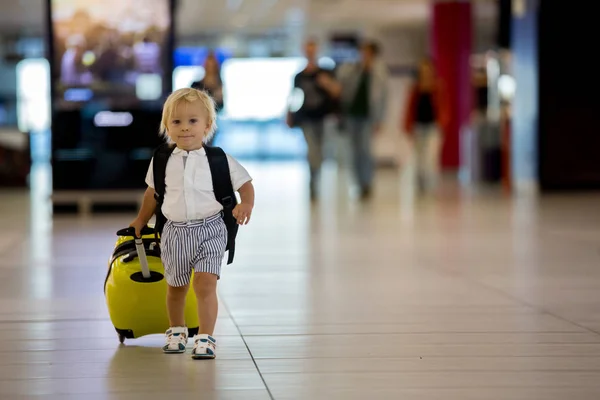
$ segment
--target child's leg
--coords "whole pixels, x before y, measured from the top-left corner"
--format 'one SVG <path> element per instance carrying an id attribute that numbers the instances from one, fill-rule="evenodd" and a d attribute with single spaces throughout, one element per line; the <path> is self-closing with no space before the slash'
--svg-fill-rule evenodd
<path id="1" fill-rule="evenodd" d="M 193 359 L 211 359 L 216 357 L 216 341 L 212 336 L 214 331 L 218 312 L 217 285 L 227 242 L 227 230 L 222 218 L 220 216 L 203 226 L 201 231 L 202 243 L 195 269 L 193 284 L 197 300 L 199 323 L 199 334 L 195 337 L 192 355 Z"/>
<path id="2" fill-rule="evenodd" d="M 186 295 L 190 285 L 192 252 L 188 249 L 194 248 L 188 243 L 193 236 L 188 234 L 188 227 L 176 225 L 169 221 L 165 225 L 161 239 L 161 256 L 165 271 L 165 277 L 167 284 L 166 304 L 170 327 L 166 333 L 166 343 L 163 347 L 163 351 L 167 353 L 183 353 L 188 340 L 188 332 L 185 321 L 185 305 Z"/>
<path id="3" fill-rule="evenodd" d="M 199 272 L 194 275 L 193 284 L 197 300 L 197 304 L 199 323 L 199 333 L 204 334 L 213 335 L 215 327 L 218 311 L 218 302 L 216 289 L 217 287 L 217 276 L 213 274 L 204 272 Z"/>
<path id="4" fill-rule="evenodd" d="M 192 261 L 194 254 L 193 231 L 190 235 L 190 228 L 168 221 L 164 227 L 161 242 L 161 257 L 165 271 L 165 277 L 167 284 L 167 310 L 171 327 L 178 326 L 185 326 L 185 303 L 186 295 L 189 289 L 192 270 Z"/>
<path id="5" fill-rule="evenodd" d="M 187 291 L 189 288 L 189 284 L 182 286 L 174 286 L 168 285 L 167 292 L 167 309 L 169 318 L 170 326 L 166 333 L 166 342 L 162 350 L 166 353 L 184 353 L 186 349 L 186 345 L 188 340 L 188 331 L 185 325 L 185 302 Z"/>
<path id="6" fill-rule="evenodd" d="M 171 328 L 172 327 L 181 327 L 185 326 L 185 302 L 187 293 L 189 288 L 189 284 L 182 286 L 177 287 L 168 285 L 167 294 L 167 309 Z"/>

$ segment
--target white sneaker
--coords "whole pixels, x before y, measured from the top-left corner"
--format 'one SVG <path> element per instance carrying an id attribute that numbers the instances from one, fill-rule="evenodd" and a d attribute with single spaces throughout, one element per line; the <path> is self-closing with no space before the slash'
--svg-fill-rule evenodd
<path id="1" fill-rule="evenodd" d="M 166 353 L 184 353 L 186 350 L 186 346 L 188 339 L 188 331 L 186 327 L 170 327 L 166 332 L 166 343 L 163 347 L 163 351 Z"/>
<path id="2" fill-rule="evenodd" d="M 192 352 L 192 359 L 214 359 L 216 356 L 216 340 L 208 334 L 199 334 L 194 337 L 194 346 Z"/>

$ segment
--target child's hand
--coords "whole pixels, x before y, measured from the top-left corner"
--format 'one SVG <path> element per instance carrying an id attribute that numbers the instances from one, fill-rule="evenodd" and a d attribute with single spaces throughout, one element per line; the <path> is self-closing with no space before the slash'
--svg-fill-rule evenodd
<path id="1" fill-rule="evenodd" d="M 239 203 L 232 211 L 232 213 L 234 217 L 237 221 L 239 225 L 243 225 L 247 224 L 250 220 L 250 219 L 252 212 L 253 207 L 251 205 L 243 203 Z"/>
<path id="2" fill-rule="evenodd" d="M 141 237 L 141 231 L 146 225 L 146 223 L 137 218 L 128 226 L 136 228 L 135 229 L 135 233 L 137 238 Z"/>

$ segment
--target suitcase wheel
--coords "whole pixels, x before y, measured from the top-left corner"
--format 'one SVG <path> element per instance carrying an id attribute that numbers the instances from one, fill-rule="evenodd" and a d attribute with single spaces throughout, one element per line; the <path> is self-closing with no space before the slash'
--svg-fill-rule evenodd
<path id="1" fill-rule="evenodd" d="M 122 345 L 125 341 L 126 337 L 122 334 L 118 334 L 119 341 Z"/>

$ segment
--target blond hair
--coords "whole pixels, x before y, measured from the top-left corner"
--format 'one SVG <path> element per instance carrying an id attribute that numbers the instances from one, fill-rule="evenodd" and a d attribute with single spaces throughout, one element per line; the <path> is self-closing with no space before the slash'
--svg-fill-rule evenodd
<path id="1" fill-rule="evenodd" d="M 171 118 L 176 107 L 183 102 L 192 103 L 198 101 L 200 101 L 207 113 L 207 119 L 209 126 L 203 141 L 208 142 L 212 137 L 217 127 L 216 118 L 216 104 L 213 98 L 205 91 L 198 90 L 193 88 L 182 88 L 171 93 L 165 102 L 163 108 L 162 118 L 160 126 L 160 133 L 165 139 L 170 140 L 167 129 L 167 123 Z"/>

